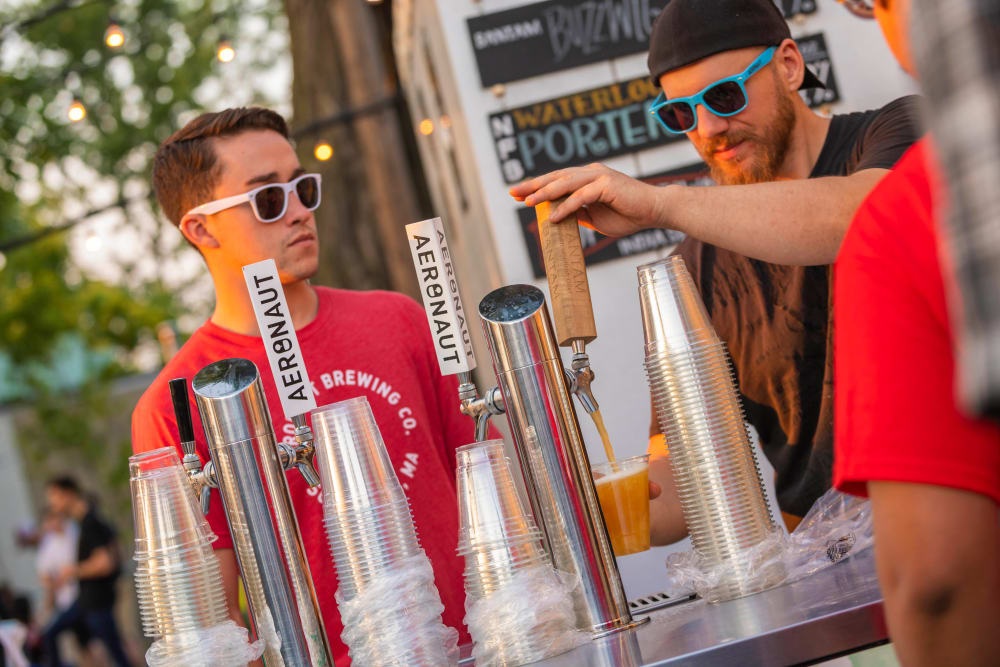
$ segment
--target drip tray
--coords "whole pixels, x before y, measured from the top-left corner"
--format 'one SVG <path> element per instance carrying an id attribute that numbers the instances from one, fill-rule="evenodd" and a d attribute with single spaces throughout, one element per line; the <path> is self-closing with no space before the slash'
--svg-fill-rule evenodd
<path id="1" fill-rule="evenodd" d="M 670 597 L 663 593 L 655 593 L 635 599 L 629 602 L 630 613 L 634 616 L 638 616 L 650 613 L 657 610 L 672 606 L 677 605 L 693 600 L 697 596 L 693 595 L 682 597 Z"/>

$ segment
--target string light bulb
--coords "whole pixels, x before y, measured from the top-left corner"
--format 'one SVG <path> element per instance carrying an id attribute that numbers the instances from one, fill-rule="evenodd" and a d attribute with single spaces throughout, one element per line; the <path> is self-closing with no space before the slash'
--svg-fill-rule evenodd
<path id="1" fill-rule="evenodd" d="M 83 104 L 76 100 L 68 109 L 67 114 L 68 117 L 71 122 L 78 122 L 84 119 L 86 115 L 86 110 Z"/>
<path id="2" fill-rule="evenodd" d="M 107 29 L 104 36 L 105 44 L 110 48 L 116 49 L 122 47 L 125 41 L 125 36 L 120 26 L 115 23 L 111 23 Z"/>
<path id="3" fill-rule="evenodd" d="M 85 238 L 84 242 L 84 246 L 87 252 L 94 253 L 98 252 L 103 247 L 103 242 L 100 236 L 93 232 L 89 232 Z"/>
<path id="4" fill-rule="evenodd" d="M 434 126 L 432 120 L 428 118 L 424 118 L 426 119 L 421 120 L 418 126 L 418 129 L 421 134 L 425 136 L 428 136 L 434 132 Z"/>
<path id="5" fill-rule="evenodd" d="M 234 60 L 236 56 L 235 50 L 228 40 L 223 40 L 219 43 L 216 56 L 218 60 L 223 63 L 228 63 Z"/>
<path id="6" fill-rule="evenodd" d="M 314 149 L 314 155 L 317 160 L 322 161 L 328 161 L 333 155 L 333 148 L 327 141 L 322 141 L 317 143 Z"/>

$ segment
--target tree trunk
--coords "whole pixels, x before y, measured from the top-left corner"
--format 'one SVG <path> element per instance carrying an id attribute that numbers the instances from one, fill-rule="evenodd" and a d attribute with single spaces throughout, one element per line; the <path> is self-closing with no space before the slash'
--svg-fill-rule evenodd
<path id="1" fill-rule="evenodd" d="M 424 218 L 412 157 L 407 151 L 400 115 L 401 101 L 300 136 L 297 147 L 305 168 L 323 173 L 323 203 L 316 213 L 320 237 L 320 268 L 315 280 L 319 283 L 354 289 L 394 289 L 415 297 L 419 293 L 403 225 Z M 378 9 L 358 0 L 284 0 L 289 26 L 293 66 L 293 132 L 317 120 L 396 96 L 397 85 L 388 34 L 375 13 Z M 322 139 L 333 145 L 333 158 L 322 163 L 313 156 L 314 146 Z"/>

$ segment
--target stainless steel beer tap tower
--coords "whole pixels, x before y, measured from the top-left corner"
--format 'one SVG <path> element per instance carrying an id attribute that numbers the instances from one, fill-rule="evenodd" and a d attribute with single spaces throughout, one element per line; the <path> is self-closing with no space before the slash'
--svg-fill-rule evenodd
<path id="1" fill-rule="evenodd" d="M 494 290 L 481 301 L 479 310 L 499 384 L 479 398 L 470 376 L 475 364 L 455 274 L 440 218 L 407 225 L 408 237 L 442 373 L 460 375 L 459 397 L 462 411 L 476 420 L 476 440 L 485 439 L 490 416 L 504 412 L 508 416 L 533 513 L 545 536 L 545 544 L 556 568 L 580 578 L 573 595 L 578 627 L 598 637 L 629 628 L 649 619 L 632 620 L 590 473 L 590 465 L 572 401 L 571 387 L 581 391 L 586 382 L 576 383 L 563 367 L 542 291 L 528 285 L 514 285 Z"/>
<path id="2" fill-rule="evenodd" d="M 308 461 L 308 452 L 295 452 L 277 443 L 257 368 L 252 362 L 242 359 L 228 359 L 211 364 L 199 371 L 192 383 L 227 518 L 253 621 L 258 637 L 265 640 L 264 662 L 268 666 L 303 666 L 332 664 L 314 588 L 285 478 L 285 471 Z"/>

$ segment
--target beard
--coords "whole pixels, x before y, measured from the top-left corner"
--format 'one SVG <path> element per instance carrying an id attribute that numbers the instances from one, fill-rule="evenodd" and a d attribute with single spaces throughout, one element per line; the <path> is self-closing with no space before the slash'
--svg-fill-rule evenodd
<path id="1" fill-rule="evenodd" d="M 788 151 L 792 131 L 796 122 L 794 106 L 788 95 L 779 93 L 774 117 L 762 134 L 738 130 L 713 138 L 699 147 L 699 151 L 710 169 L 713 180 L 719 185 L 733 185 L 759 183 L 773 181 L 784 161 Z M 715 153 L 737 144 L 742 141 L 752 142 L 756 147 L 756 151 L 741 162 L 714 160 Z"/>

